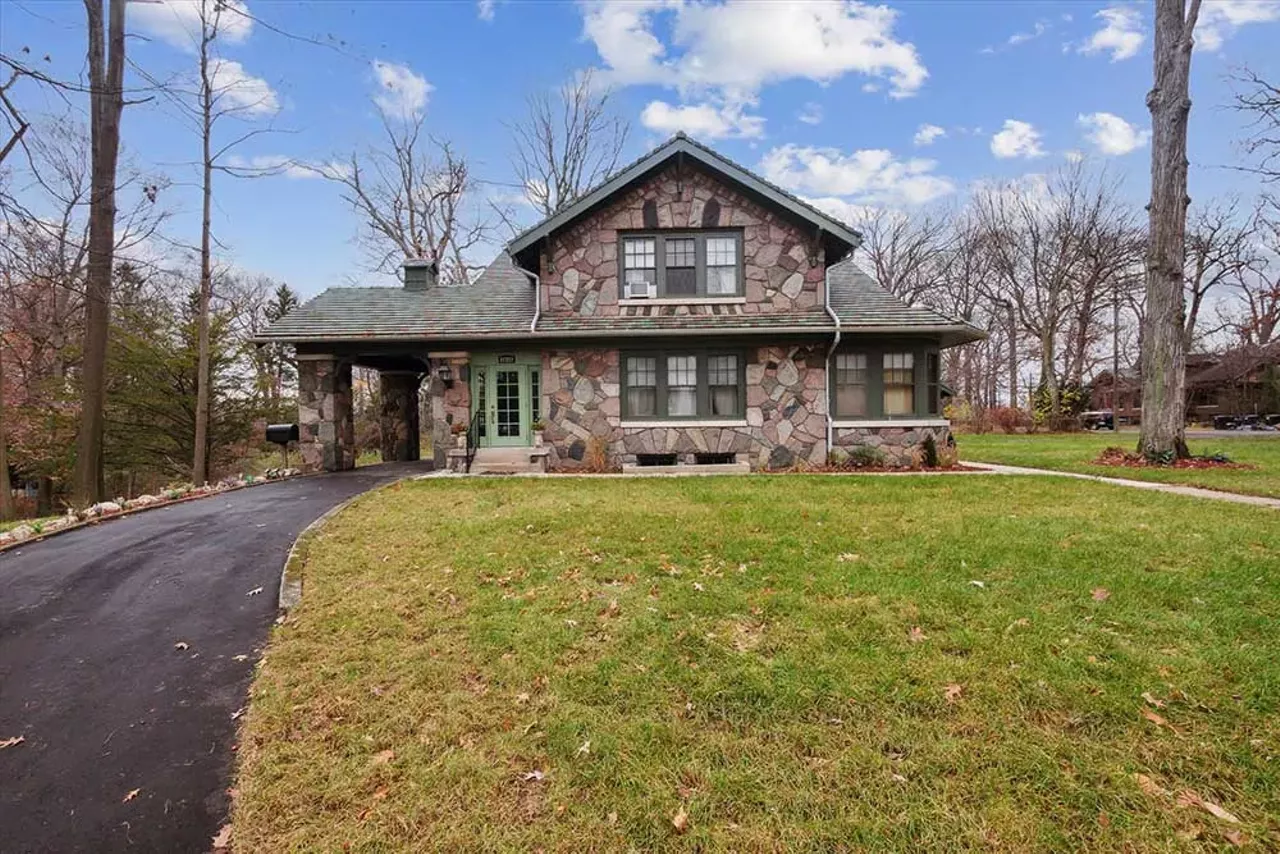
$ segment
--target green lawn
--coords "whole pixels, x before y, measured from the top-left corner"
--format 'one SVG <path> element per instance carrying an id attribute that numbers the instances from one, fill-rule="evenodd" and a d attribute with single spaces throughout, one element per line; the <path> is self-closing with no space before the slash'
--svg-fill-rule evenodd
<path id="1" fill-rule="evenodd" d="M 514 851 L 1211 850 L 1238 832 L 1260 850 L 1280 845 L 1280 519 L 1274 511 L 1075 482 L 989 476 L 874 478 L 799 476 L 669 479 L 428 479 L 365 496 L 324 528 L 311 551 L 302 604 L 274 634 L 252 692 L 241 743 L 233 844 L 245 851 L 510 850 Z M 1197 797 L 1238 817 L 1239 825 L 1213 816 Z"/>
<path id="2" fill-rule="evenodd" d="M 1003 434 L 957 435 L 956 440 L 961 460 L 1033 467 L 1125 478 L 1178 483 L 1247 494 L 1280 497 L 1280 436 L 1209 439 L 1190 439 L 1188 443 L 1193 454 L 1225 453 L 1232 461 L 1256 466 L 1253 470 L 1240 469 L 1189 470 L 1160 467 L 1133 468 L 1096 465 L 1092 462 L 1105 447 L 1118 446 L 1130 451 L 1136 450 L 1137 432 L 1123 432 L 1118 435 L 1108 433 L 1007 435 Z"/>

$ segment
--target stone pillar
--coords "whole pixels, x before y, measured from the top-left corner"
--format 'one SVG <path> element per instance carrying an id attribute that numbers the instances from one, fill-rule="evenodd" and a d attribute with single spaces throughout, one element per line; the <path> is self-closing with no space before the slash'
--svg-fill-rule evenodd
<path id="1" fill-rule="evenodd" d="M 416 461 L 420 459 L 419 389 L 420 374 L 410 371 L 383 371 L 379 373 L 381 397 L 380 428 L 381 440 L 381 457 L 383 462 L 395 462 Z"/>
<path id="2" fill-rule="evenodd" d="M 453 424 L 469 424 L 471 415 L 469 354 L 465 352 L 431 354 L 432 371 L 426 383 L 430 403 L 433 458 L 437 471 L 447 468 L 448 451 L 456 446 L 456 438 L 452 432 Z M 452 385 L 448 388 L 438 377 L 438 367 L 448 363 L 453 376 Z"/>
<path id="3" fill-rule="evenodd" d="M 355 467 L 354 424 L 352 414 L 352 368 L 350 363 L 340 362 L 331 356 L 305 354 L 298 357 L 299 379 L 299 412 L 300 446 L 303 470 L 308 472 L 349 470 Z"/>

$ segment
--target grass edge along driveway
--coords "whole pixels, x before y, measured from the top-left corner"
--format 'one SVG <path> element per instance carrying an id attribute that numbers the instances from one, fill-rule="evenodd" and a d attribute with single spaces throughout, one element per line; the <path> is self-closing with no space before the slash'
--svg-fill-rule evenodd
<path id="1" fill-rule="evenodd" d="M 1169 467 L 1130 467 L 1098 465 L 1093 462 L 1105 447 L 1116 446 L 1133 451 L 1137 440 L 1137 433 L 1080 433 L 1070 434 L 957 434 L 956 439 L 961 461 L 994 463 L 1129 479 L 1171 483 L 1246 494 L 1280 498 L 1280 436 L 1238 437 L 1188 440 L 1192 454 L 1205 455 L 1222 452 L 1235 462 L 1246 464 L 1253 468 L 1181 469 Z"/>
<path id="2" fill-rule="evenodd" d="M 1040 478 L 795 478 L 424 480 L 361 499 L 327 526 L 313 551 L 303 603 L 275 634 L 254 687 L 241 746 L 233 840 L 247 850 L 409 850 L 423 842 L 444 850 L 856 850 L 860 849 L 1195 850 L 1247 839 L 1264 848 L 1280 843 L 1280 677 L 1280 584 L 1275 512 Z"/>

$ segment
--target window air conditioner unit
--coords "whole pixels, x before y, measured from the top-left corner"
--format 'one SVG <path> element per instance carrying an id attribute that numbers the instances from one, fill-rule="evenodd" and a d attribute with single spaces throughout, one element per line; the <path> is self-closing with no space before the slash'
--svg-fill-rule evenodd
<path id="1" fill-rule="evenodd" d="M 625 296 L 629 299 L 648 299 L 656 297 L 656 284 L 641 280 L 639 281 L 630 281 L 625 284 Z"/>

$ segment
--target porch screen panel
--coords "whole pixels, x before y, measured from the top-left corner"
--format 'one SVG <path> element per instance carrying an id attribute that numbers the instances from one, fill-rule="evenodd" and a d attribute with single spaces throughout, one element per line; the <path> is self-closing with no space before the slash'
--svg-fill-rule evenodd
<path id="1" fill-rule="evenodd" d="M 657 357 L 628 357 L 627 362 L 627 402 L 629 416 L 655 416 L 657 412 Z"/>
<path id="2" fill-rule="evenodd" d="M 667 416 L 684 417 L 697 415 L 697 360 L 695 356 L 669 356 L 667 360 Z"/>

